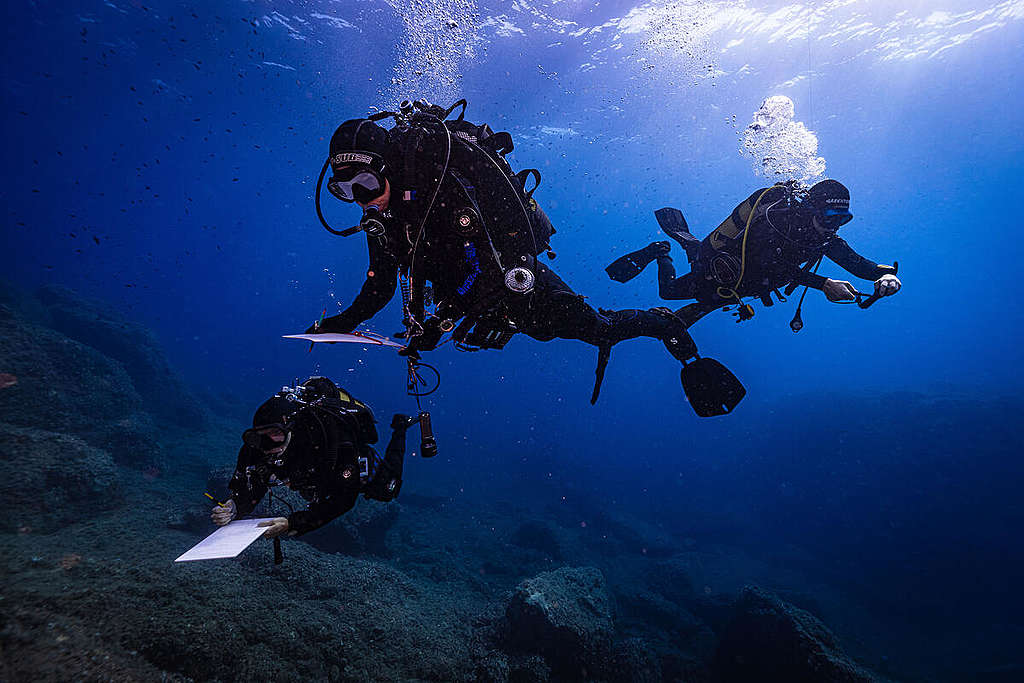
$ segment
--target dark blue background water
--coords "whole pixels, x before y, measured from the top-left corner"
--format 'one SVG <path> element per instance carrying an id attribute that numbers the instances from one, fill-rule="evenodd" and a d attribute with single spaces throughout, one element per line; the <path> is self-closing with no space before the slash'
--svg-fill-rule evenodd
<path id="1" fill-rule="evenodd" d="M 599 6 L 480 7 L 474 58 L 456 61 L 461 75 L 455 86 L 430 81 L 427 96 L 443 103 L 466 96 L 469 119 L 513 132 L 516 168 L 538 167 L 545 177 L 537 196 L 557 228 L 555 269 L 596 306 L 657 306 L 653 269 L 626 286 L 608 282 L 602 267 L 615 256 L 659 237 L 651 211 L 663 205 L 680 206 L 699 237 L 717 225 L 738 201 L 766 182 L 739 153 L 741 131 L 765 97 L 784 93 L 819 139 L 828 174 L 852 188 L 855 219 L 842 232 L 858 251 L 883 262 L 899 261 L 904 291 L 866 312 L 830 304 L 812 290 L 804 307 L 805 330 L 791 334 L 792 303 L 763 311 L 740 327 L 726 314 L 711 315 L 692 330 L 703 352 L 726 362 L 747 386 L 750 395 L 732 416 L 711 421 L 694 418 L 679 390 L 677 365 L 657 342 L 641 340 L 616 347 L 600 404 L 587 405 L 596 353 L 582 343 L 516 338 L 504 351 L 462 355 L 448 347 L 432 356 L 445 382 L 429 403 L 445 456 L 431 469 L 415 465 L 407 486 L 504 490 L 543 479 L 537 504 L 573 497 L 629 508 L 680 536 L 727 538 L 770 560 L 780 548 L 798 547 L 814 572 L 855 595 L 875 617 L 934 644 L 947 637 L 996 665 L 1022 630 L 1020 507 L 1021 307 L 1015 292 L 1021 275 L 1020 205 L 1023 8 L 1019 2 L 906 2 L 907 16 L 878 2 L 845 9 L 834 2 L 792 24 L 776 2 L 749 8 L 709 4 L 695 53 L 650 49 L 665 34 L 630 32 L 628 23 L 572 35 L 637 10 L 622 2 Z M 341 121 L 419 94 L 390 84 L 407 35 L 395 11 L 384 2 L 50 3 L 9 3 L 4 29 L 4 276 L 24 284 L 60 283 L 113 302 L 155 330 L 178 368 L 193 383 L 255 403 L 296 376 L 329 374 L 384 412 L 413 409 L 403 392 L 404 364 L 389 351 L 307 347 L 278 338 L 349 302 L 364 278 L 364 241 L 331 236 L 318 226 L 311 197 L 330 134 Z M 384 334 L 401 328 L 394 305 L 370 324 Z M 344 226 L 359 216 L 328 197 L 327 213 Z M 520 33 L 485 20 L 502 14 Z"/>

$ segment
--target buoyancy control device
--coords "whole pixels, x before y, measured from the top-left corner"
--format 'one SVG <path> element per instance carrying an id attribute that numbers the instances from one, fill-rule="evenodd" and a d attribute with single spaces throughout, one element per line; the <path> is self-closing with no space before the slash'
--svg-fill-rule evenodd
<path id="1" fill-rule="evenodd" d="M 509 132 L 494 132 L 489 125 L 473 123 L 465 119 L 467 103 L 462 99 L 446 109 L 422 100 L 402 103 L 397 112 L 380 112 L 368 117 L 372 122 L 392 118 L 395 124 L 388 132 L 390 149 L 394 158 L 389 171 L 402 195 L 392 199 L 401 203 L 403 215 L 414 217 L 407 235 L 410 253 L 407 262 L 408 286 L 403 287 L 407 332 L 410 338 L 425 334 L 425 291 L 430 269 L 423 259 L 440 249 L 466 256 L 464 278 L 453 287 L 457 295 L 436 302 L 445 313 L 435 324 L 454 332 L 460 319 L 455 340 L 476 348 L 501 348 L 516 329 L 493 311 L 506 299 L 530 299 L 537 276 L 537 256 L 545 252 L 554 259 L 550 244 L 553 226 L 532 197 L 542 178 L 538 169 L 513 170 L 506 157 L 515 147 Z M 475 329 L 478 322 L 489 329 Z"/>

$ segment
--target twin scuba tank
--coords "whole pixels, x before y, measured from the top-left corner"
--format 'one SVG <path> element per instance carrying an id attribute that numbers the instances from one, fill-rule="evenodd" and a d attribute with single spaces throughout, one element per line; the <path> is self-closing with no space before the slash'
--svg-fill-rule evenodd
<path id="1" fill-rule="evenodd" d="M 476 125 L 464 119 L 466 103 L 463 99 L 446 109 L 422 100 L 403 102 L 394 116 L 397 125 L 391 131 L 403 163 L 401 170 L 403 185 L 416 188 L 413 199 L 421 204 L 418 211 L 425 227 L 430 217 L 426 213 L 440 210 L 433 196 L 442 190 L 454 196 L 454 208 L 443 208 L 451 215 L 432 224 L 447 225 L 452 236 L 490 246 L 475 251 L 493 256 L 508 291 L 520 294 L 531 293 L 536 281 L 536 256 L 546 251 L 551 259 L 555 255 L 549 247 L 554 228 L 531 196 L 540 184 L 540 172 L 529 168 L 515 174 L 505 157 L 515 146 L 508 132 L 495 132 L 486 124 Z M 454 110 L 462 107 L 457 119 L 448 119 Z M 526 188 L 532 178 L 532 188 Z"/>

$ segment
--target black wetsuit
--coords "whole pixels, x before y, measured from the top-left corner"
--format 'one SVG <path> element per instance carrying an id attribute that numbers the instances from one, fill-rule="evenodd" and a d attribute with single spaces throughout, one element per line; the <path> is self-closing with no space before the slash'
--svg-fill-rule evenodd
<path id="1" fill-rule="evenodd" d="M 826 257 L 856 277 L 873 281 L 896 270 L 891 266 L 878 264 L 856 253 L 843 238 L 834 235 L 827 237 L 819 234 L 812 224 L 812 214 L 799 208 L 790 210 L 776 209 L 778 196 L 770 189 L 750 226 L 750 234 L 747 238 L 745 265 L 743 257 L 743 231 L 735 231 L 731 234 L 723 234 L 721 227 L 702 241 L 699 252 L 691 265 L 691 272 L 677 278 L 671 257 L 664 255 L 658 257 L 659 296 L 667 300 L 697 299 L 697 304 L 683 317 L 691 324 L 694 317 L 737 301 L 730 293 L 742 270 L 743 274 L 738 293 L 741 297 L 758 296 L 767 302 L 771 292 L 785 287 L 807 286 L 821 290 L 827 278 L 812 271 L 821 258 Z M 757 190 L 745 203 L 751 207 L 763 190 Z M 744 225 L 735 214 L 728 225 Z"/>
<path id="2" fill-rule="evenodd" d="M 666 312 L 635 309 L 611 310 L 595 309 L 585 302 L 584 297 L 575 293 L 555 272 L 542 264 L 538 264 L 537 291 L 532 311 L 524 318 L 523 332 L 536 340 L 547 341 L 557 338 L 578 340 L 600 347 L 609 347 L 621 341 L 643 336 L 656 338 L 662 341 L 671 354 L 680 361 L 686 361 L 696 355 L 696 348 L 678 319 Z"/>
<path id="3" fill-rule="evenodd" d="M 376 442 L 376 429 L 368 433 L 348 417 L 341 417 L 324 408 L 312 407 L 299 411 L 293 418 L 290 443 L 282 454 L 270 458 L 283 460 L 283 465 L 268 469 L 263 466 L 269 457 L 247 444 L 239 452 L 237 466 L 229 485 L 239 516 L 249 515 L 267 492 L 270 473 L 289 482 L 289 486 L 309 502 L 308 508 L 288 514 L 289 531 L 299 535 L 315 530 L 350 510 L 361 492 L 367 498 L 385 501 L 394 499 L 400 490 L 405 448 L 406 430 L 403 424 L 395 428 L 383 458 L 369 445 Z"/>
<path id="4" fill-rule="evenodd" d="M 428 279 L 433 285 L 433 295 L 445 317 L 453 321 L 493 314 L 492 318 L 501 317 L 516 330 L 542 342 L 558 338 L 580 340 L 599 347 L 608 347 L 627 339 L 643 336 L 661 339 L 673 356 L 682 361 L 696 356 L 696 350 L 683 325 L 671 313 L 633 309 L 614 311 L 597 310 L 584 301 L 549 267 L 537 261 L 534 268 L 536 279 L 533 293 L 524 295 L 509 291 L 504 285 L 504 275 L 492 256 L 495 250 L 486 235 L 460 236 L 452 230 L 452 208 L 466 202 L 446 183 L 440 192 L 413 261 L 413 247 L 422 217 L 422 205 L 402 199 L 412 194 L 392 188 L 391 211 L 385 215 L 386 233 L 384 237 L 367 237 L 369 264 L 366 280 L 352 304 L 340 314 L 324 320 L 319 332 L 348 332 L 380 311 L 394 297 L 400 272 L 414 271 L 413 287 Z M 412 348 L 430 350 L 441 334 L 431 330 L 412 343 Z M 539 226 L 548 219 L 535 204 L 528 211 L 532 225 Z M 422 320 L 422 306 L 417 310 L 417 292 L 413 291 L 411 301 L 413 313 Z M 490 230 L 507 229 L 501 220 L 493 220 Z"/>

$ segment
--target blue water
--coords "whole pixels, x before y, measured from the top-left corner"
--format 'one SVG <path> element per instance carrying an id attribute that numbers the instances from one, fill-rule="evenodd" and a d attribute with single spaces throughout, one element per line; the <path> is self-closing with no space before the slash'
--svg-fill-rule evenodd
<path id="1" fill-rule="evenodd" d="M 652 211 L 666 204 L 682 208 L 694 233 L 703 238 L 750 192 L 771 182 L 741 150 L 745 128 L 766 97 L 785 95 L 816 140 L 826 173 L 851 188 L 854 219 L 840 233 L 861 253 L 880 262 L 899 261 L 903 291 L 867 311 L 830 304 L 812 290 L 804 305 L 805 329 L 795 336 L 788 328 L 794 302 L 764 309 L 739 326 L 725 313 L 711 314 L 691 330 L 703 353 L 723 360 L 745 383 L 749 396 L 731 416 L 703 421 L 692 414 L 679 389 L 678 366 L 656 341 L 636 340 L 616 346 L 599 405 L 588 406 L 596 353 L 580 342 L 515 339 L 503 350 L 464 355 L 447 346 L 429 357 L 444 375 L 441 389 L 428 400 L 444 457 L 410 466 L 405 490 L 487 488 L 499 497 L 508 482 L 546 481 L 545 496 L 583 498 L 637 514 L 684 538 L 724 538 L 770 563 L 780 549 L 797 549 L 813 573 L 894 633 L 888 658 L 955 640 L 963 670 L 1013 664 L 1022 625 L 1020 522 L 1022 376 L 1019 213 L 1022 205 L 1024 2 L 971 0 L 826 3 L 432 2 L 435 16 L 403 22 L 399 2 L 24 2 L 8 3 L 3 43 L 4 277 L 26 286 L 57 282 L 114 305 L 155 331 L 178 371 L 194 386 L 232 393 L 252 405 L 295 377 L 327 373 L 384 413 L 414 408 L 404 393 L 404 364 L 389 351 L 308 347 L 278 338 L 348 304 L 364 279 L 365 241 L 331 236 L 318 225 L 311 198 L 330 135 L 341 122 L 419 95 L 444 105 L 465 96 L 468 119 L 514 135 L 514 168 L 537 167 L 544 177 L 536 196 L 556 227 L 554 268 L 594 305 L 616 308 L 659 306 L 653 267 L 626 286 L 608 280 L 602 269 L 614 257 L 660 237 Z M 402 327 L 395 301 L 368 326 L 389 335 Z M 357 222 L 357 211 L 325 197 L 327 214 L 339 226 Z M 822 273 L 848 279 L 828 263 Z"/>

